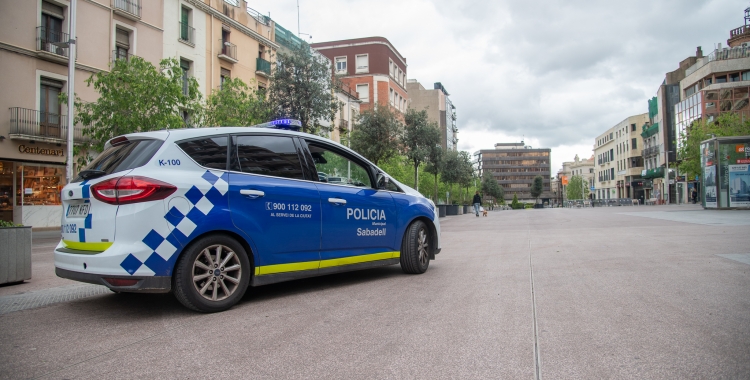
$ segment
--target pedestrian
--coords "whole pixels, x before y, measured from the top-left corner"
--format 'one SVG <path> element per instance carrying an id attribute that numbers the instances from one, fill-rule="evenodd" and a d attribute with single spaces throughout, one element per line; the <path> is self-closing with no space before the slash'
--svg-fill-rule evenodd
<path id="1" fill-rule="evenodd" d="M 691 197 L 694 205 L 695 204 L 697 203 L 697 191 L 695 187 L 693 187 L 691 193 Z"/>
<path id="2" fill-rule="evenodd" d="M 481 203 L 481 198 L 478 191 L 477 190 L 474 196 L 472 202 L 474 207 L 476 216 L 479 217 L 479 210 Z"/>

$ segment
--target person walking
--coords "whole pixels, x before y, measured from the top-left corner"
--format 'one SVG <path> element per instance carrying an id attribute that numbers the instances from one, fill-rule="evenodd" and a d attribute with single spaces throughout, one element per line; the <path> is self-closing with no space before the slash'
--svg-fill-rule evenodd
<path id="1" fill-rule="evenodd" d="M 481 198 L 479 194 L 479 191 L 476 191 L 475 195 L 474 195 L 472 203 L 473 203 L 474 208 L 476 216 L 479 217 L 479 211 L 481 203 Z"/>
<path id="2" fill-rule="evenodd" d="M 697 191 L 695 187 L 693 187 L 691 193 L 691 197 L 694 205 L 697 201 Z"/>

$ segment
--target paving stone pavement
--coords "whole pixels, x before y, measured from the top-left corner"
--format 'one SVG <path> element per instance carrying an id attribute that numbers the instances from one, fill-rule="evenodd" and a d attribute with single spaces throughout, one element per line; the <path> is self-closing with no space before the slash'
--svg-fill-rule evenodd
<path id="1" fill-rule="evenodd" d="M 12 312 L 45 306 L 61 302 L 67 302 L 103 294 L 111 294 L 112 292 L 106 287 L 101 285 L 85 284 L 80 284 L 33 291 L 25 293 L 7 296 L 0 296 L 0 315 Z"/>

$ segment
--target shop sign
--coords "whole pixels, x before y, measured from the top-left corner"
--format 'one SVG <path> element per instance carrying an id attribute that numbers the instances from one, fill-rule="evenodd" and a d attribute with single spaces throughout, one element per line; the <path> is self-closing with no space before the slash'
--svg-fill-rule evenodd
<path id="1" fill-rule="evenodd" d="M 26 154 L 32 154 L 52 156 L 64 156 L 64 149 L 48 149 L 44 148 L 34 147 L 23 145 L 19 145 L 19 152 Z"/>

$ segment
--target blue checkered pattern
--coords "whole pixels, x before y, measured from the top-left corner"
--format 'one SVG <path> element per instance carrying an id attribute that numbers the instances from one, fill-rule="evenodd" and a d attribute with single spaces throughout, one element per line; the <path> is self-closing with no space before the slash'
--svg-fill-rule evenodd
<path id="1" fill-rule="evenodd" d="M 170 276 L 177 257 L 174 253 L 180 245 L 180 241 L 187 241 L 200 224 L 202 219 L 209 215 L 213 210 L 225 210 L 227 205 L 228 174 L 224 172 L 214 172 L 207 170 L 200 178 L 206 182 L 199 184 L 200 188 L 194 184 L 183 196 L 190 202 L 190 207 L 186 214 L 175 207 L 171 208 L 164 217 L 169 224 L 175 228 L 167 236 L 163 236 L 153 229 L 146 235 L 142 241 L 153 253 L 143 262 L 131 254 L 119 265 L 132 276 L 143 264 L 158 276 Z"/>

